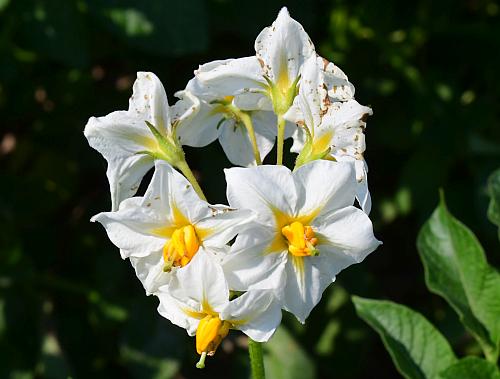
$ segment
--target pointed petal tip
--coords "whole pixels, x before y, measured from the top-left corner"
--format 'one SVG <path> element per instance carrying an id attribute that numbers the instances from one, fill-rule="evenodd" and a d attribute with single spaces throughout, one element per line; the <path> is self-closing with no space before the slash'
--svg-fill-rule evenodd
<path id="1" fill-rule="evenodd" d="M 151 72 L 145 71 L 138 71 L 137 74 L 137 79 L 146 79 L 150 80 L 153 78 L 157 78 L 155 74 Z"/>
<path id="2" fill-rule="evenodd" d="M 283 6 L 279 12 L 278 17 L 278 18 L 283 17 L 288 17 L 289 19 L 290 15 L 289 12 L 286 6 L 284 6 L 284 8 Z"/>
<path id="3" fill-rule="evenodd" d="M 84 128 L 84 132 L 83 130 L 84 136 L 88 138 L 91 134 L 98 119 L 98 118 L 93 116 L 89 118 Z"/>
<path id="4" fill-rule="evenodd" d="M 95 215 L 90 218 L 90 222 L 99 222 L 100 216 L 102 215 L 102 211 L 101 213 L 99 213 Z"/>

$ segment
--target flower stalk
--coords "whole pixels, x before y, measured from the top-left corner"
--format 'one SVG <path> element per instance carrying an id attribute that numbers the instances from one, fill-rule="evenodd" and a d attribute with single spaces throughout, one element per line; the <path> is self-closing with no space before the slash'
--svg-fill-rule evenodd
<path id="1" fill-rule="evenodd" d="M 175 164 L 175 167 L 179 169 L 192 185 L 195 191 L 202 200 L 207 201 L 206 197 L 203 192 L 197 180 L 185 159 L 181 160 Z"/>
<path id="2" fill-rule="evenodd" d="M 165 136 L 158 131 L 154 125 L 146 121 L 148 127 L 156 139 L 158 146 L 158 151 L 150 152 L 152 151 L 141 151 L 137 154 L 146 154 L 151 156 L 156 159 L 162 159 L 181 171 L 191 184 L 200 198 L 205 201 L 207 200 L 197 180 L 185 159 L 185 155 L 181 145 L 179 143 L 175 131 L 175 127 L 172 131 L 172 134 Z"/>
<path id="3" fill-rule="evenodd" d="M 250 361 L 251 365 L 252 379 L 265 379 L 265 372 L 263 358 L 262 343 L 257 342 L 248 337 L 248 346 Z"/>
<path id="4" fill-rule="evenodd" d="M 281 115 L 278 115 L 277 120 L 277 130 L 278 128 L 277 136 L 277 165 L 282 165 L 283 163 L 284 138 L 286 121 Z"/>
<path id="5" fill-rule="evenodd" d="M 233 114 L 235 118 L 241 122 L 246 129 L 249 138 L 251 143 L 252 147 L 253 154 L 257 165 L 261 165 L 262 163 L 260 154 L 257 143 L 255 132 L 253 125 L 252 119 L 249 113 L 244 111 L 243 111 L 234 105 L 230 104 L 226 106 L 229 111 Z"/>

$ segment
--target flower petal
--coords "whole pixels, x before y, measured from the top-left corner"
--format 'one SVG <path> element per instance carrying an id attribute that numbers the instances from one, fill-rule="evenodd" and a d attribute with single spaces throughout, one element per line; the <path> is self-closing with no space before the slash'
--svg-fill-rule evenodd
<path id="1" fill-rule="evenodd" d="M 382 243 L 374 237 L 372 224 L 366 213 L 352 206 L 350 206 L 339 210 L 331 212 L 315 219 L 313 223 L 313 227 L 319 240 L 319 244 L 315 247 L 319 250 L 321 256 L 325 261 L 323 267 L 328 270 L 330 275 L 334 276 L 342 270 L 352 264 L 361 262 L 365 257 L 376 249 Z"/>
<path id="2" fill-rule="evenodd" d="M 272 291 L 268 290 L 251 290 L 228 303 L 221 312 L 220 316 L 222 320 L 235 321 L 235 328 L 240 330 L 254 340 L 258 342 L 266 342 L 273 334 L 281 321 L 281 309 L 280 304 Z"/>
<path id="3" fill-rule="evenodd" d="M 187 333 L 191 336 L 195 335 L 199 323 L 199 319 L 191 316 L 186 310 L 191 308 L 186 304 L 172 296 L 169 291 L 169 287 L 161 287 L 157 294 L 159 301 L 158 311 L 160 315 L 166 318 L 176 325 L 187 330 Z M 197 312 L 199 309 L 195 309 Z"/>
<path id="4" fill-rule="evenodd" d="M 135 194 L 144 175 L 153 165 L 153 159 L 146 155 L 137 155 L 139 151 L 149 150 L 155 143 L 154 138 L 147 128 L 143 119 L 130 116 L 129 112 L 119 111 L 103 117 L 97 118 L 93 117 L 89 119 L 84 132 L 90 146 L 100 152 L 108 163 L 107 174 L 111 192 L 112 210 L 117 210 L 121 201 Z"/>
<path id="5" fill-rule="evenodd" d="M 363 120 L 368 116 L 372 115 L 373 113 L 372 109 L 366 106 L 359 104 L 356 100 L 352 99 L 345 102 L 339 103 L 340 102 L 334 103 L 335 107 L 334 106 L 326 116 L 325 114 L 326 121 L 323 122 L 327 124 L 337 125 L 335 126 L 346 124 L 346 126 L 359 125 L 364 125 Z"/>
<path id="6" fill-rule="evenodd" d="M 290 170 L 283 166 L 262 165 L 262 166 L 247 168 L 237 168 L 225 169 L 227 185 L 227 196 L 230 206 L 239 209 L 251 209 L 259 215 L 258 222 L 264 224 L 272 226 L 275 225 L 275 212 L 278 211 L 290 215 L 295 213 L 298 196 L 294 181 Z"/>
<path id="7" fill-rule="evenodd" d="M 286 254 L 282 251 L 270 251 L 269 249 L 275 236 L 274 232 L 267 227 L 255 226 L 254 228 L 244 231 L 238 235 L 228 254 L 222 263 L 230 288 L 234 290 L 244 291 L 250 288 L 255 289 L 269 289 L 280 288 L 282 284 Z"/>
<path id="8" fill-rule="evenodd" d="M 155 161 L 155 172 L 144 197 L 144 204 L 156 204 L 155 201 L 161 203 L 161 211 L 172 220 L 176 213 L 180 213 L 184 218 L 192 224 L 194 224 L 201 219 L 211 215 L 212 211 L 208 203 L 200 199 L 187 179 L 181 174 L 174 169 L 166 161 Z"/>
<path id="9" fill-rule="evenodd" d="M 219 141 L 226 155 L 231 163 L 237 165 L 246 167 L 256 165 L 256 161 L 254 156 L 252 144 L 246 128 L 241 124 L 237 124 L 232 120 L 227 120 L 220 126 L 221 132 Z M 263 127 L 261 120 L 262 118 L 257 115 L 263 112 L 257 112 L 252 118 L 254 121 L 258 119 L 259 121 L 254 123 L 254 129 L 257 146 L 262 159 L 271 151 L 274 145 L 274 137 L 272 132 L 267 126 Z"/>
<path id="10" fill-rule="evenodd" d="M 318 65 L 322 65 L 323 69 L 324 80 L 326 85 L 328 89 L 328 94 L 332 101 L 345 101 L 354 98 L 355 89 L 353 85 L 348 81 L 348 78 L 342 70 L 331 62 L 321 57 L 318 57 Z"/>
<path id="11" fill-rule="evenodd" d="M 235 92 L 235 97 L 232 103 L 237 107 L 242 110 L 250 111 L 257 110 L 268 111 L 273 112 L 273 107 L 272 103 L 269 98 L 269 97 L 264 94 L 261 89 L 250 89 L 247 91 L 244 90 L 239 92 Z M 277 121 L 275 119 L 274 123 Z"/>
<path id="12" fill-rule="evenodd" d="M 169 286 L 170 293 L 176 298 L 180 300 L 185 299 L 189 299 L 204 306 L 208 306 L 214 311 L 219 312 L 229 302 L 229 291 L 222 267 L 204 250 L 200 249 L 188 265 L 176 271 L 175 276 L 179 286 Z"/>
<path id="13" fill-rule="evenodd" d="M 171 274 L 163 271 L 165 263 L 163 258 L 161 249 L 144 257 L 137 257 L 131 256 L 130 259 L 131 263 L 134 268 L 136 275 L 144 286 L 147 295 L 155 294 L 161 286 L 168 285 L 172 276 Z"/>
<path id="14" fill-rule="evenodd" d="M 89 142 L 90 146 L 99 151 L 108 162 L 107 176 L 109 180 L 112 204 L 112 210 L 117 210 L 121 201 L 135 194 L 144 175 L 152 166 L 153 159 L 147 155 L 137 154 L 142 151 L 151 151 L 157 147 L 157 143 L 145 123 L 147 121 L 155 125 L 161 133 L 165 133 L 170 124 L 168 104 L 164 89 L 160 81 L 153 73 L 139 72 L 133 88 L 133 93 L 129 102 L 129 110 L 114 112 L 104 117 L 96 118 L 90 118 L 85 128 L 84 133 Z"/>
<path id="15" fill-rule="evenodd" d="M 239 210 L 227 207 L 218 206 L 217 212 L 208 217 L 201 220 L 196 223 L 196 228 L 203 230 L 206 235 L 203 239 L 202 243 L 205 248 L 210 250 L 212 248 L 218 249 L 221 248 L 234 238 L 239 233 L 243 231 L 254 218 L 254 213 L 250 210 Z"/>
<path id="16" fill-rule="evenodd" d="M 319 303 L 324 289 L 335 279 L 330 276 L 323 273 L 321 267 L 313 262 L 320 257 L 296 257 L 289 255 L 286 265 L 286 283 L 284 289 L 284 299 L 283 308 L 288 311 L 294 314 L 301 323 L 304 323 L 313 308 Z"/>
<path id="17" fill-rule="evenodd" d="M 251 113 L 253 124 L 257 142 L 258 147 L 262 161 L 267 156 L 274 146 L 276 135 L 277 135 L 276 118 L 275 114 L 273 112 L 263 111 L 256 111 Z"/>
<path id="18" fill-rule="evenodd" d="M 348 206 L 352 205 L 354 202 L 356 183 L 354 164 L 347 162 L 335 162 L 323 160 L 318 160 L 299 167 L 294 173 L 294 179 L 298 189 L 300 190 L 300 214 L 307 214 L 320 211 L 319 215 Z"/>
<path id="19" fill-rule="evenodd" d="M 131 198 L 123 201 L 120 206 L 119 210 L 115 212 L 106 212 L 100 213 L 92 217 L 91 221 L 101 223 L 105 228 L 109 238 L 120 250 L 121 255 L 123 259 L 130 257 L 130 256 L 143 257 L 162 249 L 165 243 L 165 239 L 157 237 L 151 234 L 151 230 L 157 228 L 163 224 L 160 216 L 151 209 L 146 209 L 141 206 L 142 198 Z"/>
<path id="20" fill-rule="evenodd" d="M 286 74 L 290 83 L 296 79 L 305 60 L 315 52 L 314 47 L 309 37 L 302 27 L 298 22 L 291 18 L 286 8 L 282 8 L 277 18 L 270 27 L 264 28 L 255 41 L 255 49 L 257 56 L 261 62 L 265 74 L 274 82 L 278 81 L 281 75 Z"/>
<path id="21" fill-rule="evenodd" d="M 138 72 L 136 80 L 133 87 L 133 94 L 130 99 L 129 104 L 129 112 L 132 114 L 137 114 L 141 116 L 146 120 L 150 122 L 161 132 L 169 128 L 171 124 L 169 113 L 169 106 L 166 94 L 162 84 L 156 75 L 150 72 Z"/>
<path id="22" fill-rule="evenodd" d="M 233 96 L 242 92 L 257 91 L 262 89 L 262 85 L 265 84 L 262 74 L 262 69 L 256 57 L 251 56 L 237 59 L 230 59 L 211 62 L 201 66 L 195 73 L 195 80 L 189 82 L 187 88 L 198 96 L 202 97 L 209 101 L 208 97 L 212 97 L 216 99 L 227 96 Z"/>
<path id="23" fill-rule="evenodd" d="M 363 211 L 369 216 L 371 209 L 371 198 L 370 193 L 368 189 L 368 182 L 367 175 L 368 169 L 367 165 L 365 161 L 356 160 L 355 164 L 357 181 L 356 192 L 356 197 Z"/>
<path id="24" fill-rule="evenodd" d="M 177 133 L 182 145 L 197 147 L 202 147 L 211 143 L 219 137 L 220 133 L 220 129 L 218 129 L 219 122 L 223 117 L 222 115 L 213 113 L 213 106 L 202 99 L 199 103 L 199 109 L 183 119 L 178 126 Z M 175 95 L 181 99 L 176 105 L 183 100 L 187 91 L 181 91 Z"/>
<path id="25" fill-rule="evenodd" d="M 302 76 L 300 82 L 299 94 L 295 98 L 293 104 L 284 116 L 285 119 L 295 123 L 304 125 L 308 127 L 313 135 L 315 129 L 321 124 L 321 118 L 329 104 L 328 94 L 325 87 L 321 70 L 317 63 L 317 57 L 314 55 L 305 61 L 302 71 Z"/>
<path id="26" fill-rule="evenodd" d="M 227 120 L 220 126 L 221 130 L 219 141 L 229 161 L 233 164 L 246 167 L 247 166 L 255 165 L 255 160 L 251 143 L 247 131 L 243 125 L 237 124 L 231 119 Z"/>

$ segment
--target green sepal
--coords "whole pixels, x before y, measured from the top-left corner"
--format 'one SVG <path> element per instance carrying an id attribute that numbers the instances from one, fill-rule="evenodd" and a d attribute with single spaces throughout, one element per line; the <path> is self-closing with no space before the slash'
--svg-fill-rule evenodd
<path id="1" fill-rule="evenodd" d="M 162 134 L 155 126 L 148 121 L 144 121 L 155 138 L 159 146 L 159 150 L 155 151 L 141 151 L 136 154 L 145 154 L 150 156 L 156 159 L 161 159 L 166 161 L 172 165 L 172 166 L 177 167 L 179 162 L 182 162 L 184 159 L 184 153 L 181 145 L 180 145 L 176 136 L 175 128 L 173 126 L 172 129 L 171 134 L 167 135 Z"/>
<path id="2" fill-rule="evenodd" d="M 306 141 L 303 148 L 299 154 L 296 159 L 294 170 L 307 163 L 315 160 L 324 159 L 329 155 L 331 151 L 330 147 L 318 153 L 314 153 L 314 144 L 312 136 L 307 126 L 302 126 L 306 134 Z"/>
<path id="3" fill-rule="evenodd" d="M 268 95 L 273 105 L 273 109 L 277 115 L 282 115 L 286 113 L 292 105 L 295 98 L 298 93 L 299 88 L 298 83 L 300 79 L 300 75 L 296 78 L 284 94 L 273 82 L 272 82 L 270 78 L 265 75 L 263 77 L 266 81 L 269 87 L 268 91 Z"/>

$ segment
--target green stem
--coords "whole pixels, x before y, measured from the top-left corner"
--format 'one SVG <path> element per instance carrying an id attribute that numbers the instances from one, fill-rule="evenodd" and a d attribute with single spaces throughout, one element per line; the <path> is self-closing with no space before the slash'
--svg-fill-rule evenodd
<path id="1" fill-rule="evenodd" d="M 241 111 L 238 116 L 239 116 L 245 127 L 248 133 L 252 146 L 253 152 L 256 162 L 257 166 L 262 164 L 260 153 L 258 149 L 255 133 L 252 120 L 250 116 L 247 112 Z"/>
<path id="2" fill-rule="evenodd" d="M 248 345 L 250 361 L 251 365 L 252 379 L 265 379 L 265 374 L 263 358 L 262 345 L 261 343 L 255 341 L 248 337 Z"/>
<path id="3" fill-rule="evenodd" d="M 278 115 L 277 120 L 277 165 L 282 165 L 283 163 L 283 152 L 284 138 L 285 128 L 286 122 L 281 115 Z"/>
<path id="4" fill-rule="evenodd" d="M 207 200 L 199 184 L 190 168 L 185 159 L 183 159 L 178 162 L 175 165 L 184 175 L 186 177 L 193 187 L 195 191 L 202 200 L 207 201 Z"/>

